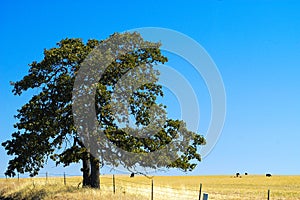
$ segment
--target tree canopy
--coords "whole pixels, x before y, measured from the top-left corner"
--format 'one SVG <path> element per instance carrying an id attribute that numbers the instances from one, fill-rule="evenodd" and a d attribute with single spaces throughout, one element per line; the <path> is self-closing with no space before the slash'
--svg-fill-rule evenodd
<path id="1" fill-rule="evenodd" d="M 29 174 L 34 177 L 49 159 L 65 166 L 82 161 L 83 185 L 99 188 L 99 170 L 102 165 L 123 166 L 129 170 L 137 170 L 137 166 L 157 169 L 161 167 L 172 168 L 179 168 L 185 171 L 193 170 L 201 159 L 198 148 L 206 143 L 204 137 L 187 129 L 184 121 L 167 118 L 166 106 L 158 103 L 158 97 L 163 97 L 162 86 L 158 84 L 159 71 L 156 67 L 158 63 L 166 63 L 167 59 L 161 52 L 159 43 L 144 41 L 140 34 L 136 33 L 115 33 L 105 40 L 89 40 L 85 43 L 80 39 L 63 39 L 53 48 L 44 50 L 44 59 L 39 62 L 35 61 L 30 64 L 28 75 L 24 76 L 22 80 L 13 83 L 13 93 L 17 96 L 30 89 L 36 88 L 38 92 L 24 105 L 19 109 L 16 116 L 17 122 L 14 126 L 16 131 L 12 134 L 12 138 L 2 143 L 8 154 L 14 156 L 9 162 L 5 174 L 9 176 L 15 176 L 16 172 Z M 91 91 L 86 83 L 74 88 L 76 81 L 83 75 L 83 80 L 88 79 L 93 86 L 92 100 L 86 102 L 80 98 Z M 100 60 L 110 56 L 110 61 L 105 68 L 97 66 Z M 96 131 L 88 124 L 93 117 L 95 118 L 99 126 Z M 80 69 L 83 65 L 87 66 L 92 76 L 85 76 Z M 95 116 L 90 116 L 92 108 L 95 112 Z M 74 105 L 75 100 L 80 106 Z M 99 79 L 94 79 L 100 74 Z M 102 136 L 97 131 L 102 131 Z"/>

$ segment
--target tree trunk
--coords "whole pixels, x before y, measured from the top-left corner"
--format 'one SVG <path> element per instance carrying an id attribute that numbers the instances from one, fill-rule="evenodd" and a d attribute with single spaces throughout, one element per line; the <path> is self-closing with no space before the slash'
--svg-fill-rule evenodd
<path id="1" fill-rule="evenodd" d="M 90 169 L 90 162 L 89 153 L 85 153 L 87 154 L 83 157 L 82 161 L 82 165 L 83 179 L 83 187 L 87 187 L 91 186 L 91 182 Z"/>
<path id="2" fill-rule="evenodd" d="M 90 154 L 91 158 L 90 160 L 91 168 L 91 180 L 90 178 L 91 183 L 91 187 L 93 188 L 100 189 L 100 162 L 99 158 L 96 158 L 91 155 Z"/>
<path id="3" fill-rule="evenodd" d="M 81 170 L 83 174 L 83 181 L 82 186 L 85 187 L 90 187 L 91 185 L 91 176 L 90 159 L 90 154 L 87 150 L 85 146 L 81 140 L 77 138 L 75 138 L 75 141 L 79 144 L 81 148 L 85 148 L 86 149 L 85 153 L 83 153 L 81 158 L 82 160 L 82 168 Z"/>

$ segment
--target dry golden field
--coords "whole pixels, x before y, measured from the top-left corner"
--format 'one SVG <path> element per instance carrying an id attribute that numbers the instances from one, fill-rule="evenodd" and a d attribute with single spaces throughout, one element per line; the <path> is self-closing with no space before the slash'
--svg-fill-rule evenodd
<path id="1" fill-rule="evenodd" d="M 256 200 L 267 199 L 268 188 L 270 191 L 270 200 L 300 200 L 300 176 L 275 176 L 268 178 L 264 176 L 252 175 L 248 175 L 241 178 L 235 178 L 232 176 L 158 176 L 153 178 L 154 186 L 154 200 L 160 200 L 169 199 L 198 200 L 200 182 L 202 185 L 202 193 L 209 193 L 209 200 Z M 112 176 L 101 176 L 101 190 L 96 190 L 78 187 L 78 185 L 81 181 L 81 177 L 67 177 L 65 187 L 63 177 L 50 177 L 46 183 L 46 178 L 27 178 L 18 180 L 16 179 L 0 179 L 0 200 L 23 199 L 43 199 L 47 200 L 52 199 L 60 200 L 67 199 L 82 199 L 129 200 L 141 200 L 145 199 L 149 200 L 151 197 L 151 179 L 141 176 L 137 176 L 131 179 L 127 176 L 115 175 L 115 194 L 113 194 L 113 185 Z"/>

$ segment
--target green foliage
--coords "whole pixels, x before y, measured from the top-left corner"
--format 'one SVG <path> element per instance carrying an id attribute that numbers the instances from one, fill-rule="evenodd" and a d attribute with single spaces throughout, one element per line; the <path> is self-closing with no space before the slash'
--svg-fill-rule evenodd
<path id="1" fill-rule="evenodd" d="M 106 136 L 112 143 L 108 144 L 96 138 L 99 147 L 97 151 L 101 157 L 101 164 L 118 165 L 120 164 L 127 168 L 133 167 L 137 163 L 141 166 L 157 169 L 159 167 L 179 168 L 183 170 L 193 170 L 201 158 L 197 150 L 199 146 L 206 143 L 203 137 L 186 129 L 185 123 L 179 120 L 166 119 L 166 113 L 165 106 L 157 103 L 157 96 L 163 96 L 162 86 L 157 83 L 159 72 L 153 68 L 155 64 L 167 62 L 167 58 L 162 55 L 159 48 L 160 44 L 144 41 L 138 33 L 125 33 L 121 34 L 115 33 L 106 40 L 101 41 L 95 40 L 90 40 L 85 43 L 80 39 L 64 39 L 59 42 L 56 47 L 44 51 L 44 59 L 40 62 L 33 61 L 30 65 L 29 73 L 21 80 L 13 84 L 13 91 L 14 95 L 20 95 L 25 91 L 32 88 L 37 88 L 39 92 L 35 95 L 20 109 L 15 117 L 19 121 L 15 124 L 16 132 L 12 134 L 12 139 L 2 143 L 8 154 L 14 157 L 9 161 L 8 168 L 5 174 L 9 176 L 16 176 L 15 171 L 22 173 L 28 172 L 32 176 L 36 176 L 49 157 L 58 164 L 62 163 L 66 166 L 70 164 L 87 158 L 90 150 L 83 142 L 83 138 L 79 134 L 75 127 L 72 109 L 72 95 L 75 78 L 81 65 L 87 57 L 99 44 L 110 43 L 122 44 L 102 52 L 101 56 L 105 56 L 107 52 L 113 52 L 118 57 L 106 69 L 96 86 L 97 90 L 95 97 L 96 116 Z M 175 159 L 167 165 L 161 160 L 168 159 L 167 154 L 157 157 L 153 156 L 148 162 L 140 162 L 140 156 L 163 148 L 167 145 Z M 122 159 L 122 154 L 119 150 L 120 148 L 129 152 L 139 153 L 129 159 Z M 131 85 L 140 85 L 143 76 L 152 75 L 151 83 L 143 84 L 136 89 Z M 147 133 L 147 126 L 154 124 L 160 127 L 154 134 Z M 114 95 L 125 91 L 130 94 L 126 102 Z M 127 126 L 130 116 L 134 118 L 136 128 Z M 147 137 L 138 137 L 140 129 L 144 131 Z M 118 88 L 118 84 L 121 80 L 127 87 Z M 118 108 L 117 116 L 112 108 Z M 81 110 L 86 113 L 89 118 L 88 110 Z M 182 141 L 182 135 L 188 136 Z M 119 53 L 126 51 L 126 55 Z M 131 78 L 121 79 L 126 76 Z M 95 74 L 99 72 L 95 68 Z"/>

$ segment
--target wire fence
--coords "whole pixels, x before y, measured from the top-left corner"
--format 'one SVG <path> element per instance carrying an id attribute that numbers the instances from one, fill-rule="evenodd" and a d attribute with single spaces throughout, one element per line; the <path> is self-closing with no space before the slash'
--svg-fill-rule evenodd
<path id="1" fill-rule="evenodd" d="M 191 199 L 193 200 L 198 199 L 199 193 L 199 189 L 194 189 L 174 187 L 167 185 L 155 185 L 152 178 L 147 181 L 136 181 L 135 178 L 131 179 L 128 178 L 123 175 L 118 176 L 114 175 L 110 176 L 106 175 L 104 176 L 100 176 L 100 190 L 104 192 L 119 193 L 126 195 L 127 194 L 139 194 L 143 196 L 147 197 L 152 200 L 157 199 L 184 199 L 188 200 Z M 18 175 L 14 178 L 10 178 L 6 177 L 6 179 L 18 181 L 22 181 L 25 179 L 31 179 L 33 186 L 52 184 L 69 186 L 78 187 L 78 188 L 82 186 L 82 179 L 81 175 L 73 174 L 61 173 L 63 174 L 55 173 L 49 173 L 40 173 L 38 176 L 30 178 L 23 178 Z"/>
<path id="2" fill-rule="evenodd" d="M 143 196 L 151 200 L 169 199 L 202 200 L 207 200 L 209 194 L 202 192 L 202 184 L 191 186 L 186 187 L 182 186 L 175 187 L 170 185 L 158 184 L 156 185 L 153 179 L 150 178 L 143 181 L 139 179 L 138 181 L 134 178 L 129 178 L 129 176 L 119 175 L 107 175 L 103 176 L 100 176 L 100 190 L 104 192 L 115 194 L 138 194 Z M 26 179 L 31 179 L 33 185 L 61 185 L 76 187 L 79 189 L 82 185 L 82 176 L 77 174 L 57 173 L 47 173 L 41 173 L 37 176 L 32 178 L 22 178 L 18 175 L 14 178 L 6 178 L 7 180 L 22 181 Z M 270 190 L 266 191 L 267 198 L 264 197 L 260 199 L 270 199 Z"/>

